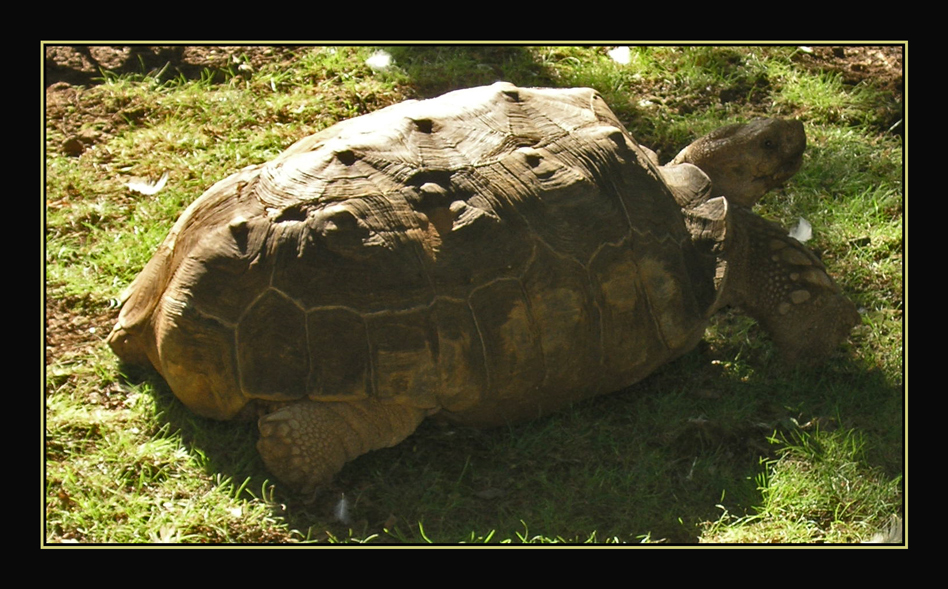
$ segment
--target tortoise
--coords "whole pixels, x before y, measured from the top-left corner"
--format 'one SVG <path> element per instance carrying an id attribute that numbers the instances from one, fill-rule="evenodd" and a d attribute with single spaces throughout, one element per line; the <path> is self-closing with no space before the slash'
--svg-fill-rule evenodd
<path id="1" fill-rule="evenodd" d="M 373 449 L 392 446 L 409 436 L 424 418 L 436 414 L 458 424 L 490 426 L 534 418 L 586 398 L 625 388 L 697 346 L 713 313 L 728 305 L 738 306 L 761 323 L 789 362 L 814 362 L 831 354 L 860 319 L 853 304 L 844 296 L 816 257 L 779 226 L 752 213 L 748 206 L 799 169 L 806 140 L 799 121 L 763 120 L 719 130 L 687 147 L 670 165 L 659 166 L 656 155 L 636 142 L 594 89 L 520 88 L 501 82 L 425 100 L 405 102 L 341 123 L 299 141 L 270 162 L 247 167 L 217 183 L 186 209 L 154 256 L 123 295 L 123 307 L 108 342 L 122 361 L 153 366 L 183 403 L 198 414 L 220 420 L 258 416 L 258 449 L 268 469 L 289 486 L 306 491 L 326 484 L 349 461 Z"/>

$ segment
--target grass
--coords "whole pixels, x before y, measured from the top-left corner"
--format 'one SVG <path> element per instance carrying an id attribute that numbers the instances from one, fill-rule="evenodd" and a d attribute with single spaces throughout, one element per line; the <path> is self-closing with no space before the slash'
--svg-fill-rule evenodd
<path id="1" fill-rule="evenodd" d="M 174 71 L 111 74 L 73 93 L 46 95 L 45 176 L 44 530 L 41 543 L 483 543 L 838 543 L 866 540 L 904 510 L 904 197 L 900 97 L 878 79 L 848 80 L 799 47 L 632 47 L 627 65 L 610 59 L 609 47 L 388 46 L 395 65 L 381 72 L 365 64 L 377 47 L 306 47 L 256 60 L 251 48 L 230 66 L 189 78 Z M 102 342 L 115 318 L 118 296 L 150 257 L 181 211 L 208 186 L 243 166 L 268 160 L 297 139 L 331 124 L 409 98 L 425 97 L 498 79 L 527 85 L 596 86 L 638 140 L 668 159 L 698 135 L 720 125 L 764 115 L 796 116 L 806 124 L 809 143 L 803 168 L 790 184 L 765 198 L 757 211 L 788 226 L 803 216 L 815 227 L 811 245 L 859 308 L 864 321 L 837 355 L 817 370 L 785 369 L 757 325 L 732 310 L 717 316 L 701 347 L 630 389 L 589 401 L 544 419 L 505 428 L 473 430 L 425 422 L 414 436 L 394 448 L 373 452 L 349 464 L 328 489 L 313 497 L 297 497 L 271 478 L 256 455 L 253 423 L 217 423 L 189 414 L 154 373 L 121 366 Z M 166 188 L 149 197 L 125 187 L 132 177 L 156 179 L 168 172 Z M 81 155 L 66 147 L 83 141 Z"/>
<path id="2" fill-rule="evenodd" d="M 866 469 L 865 438 L 854 430 L 820 434 L 818 429 L 812 434 L 797 429 L 789 437 L 775 437 L 770 440 L 779 448 L 778 458 L 764 461 L 764 469 L 757 479 L 763 502 L 752 515 L 734 519 L 727 513 L 707 527 L 701 540 L 716 543 L 766 543 L 778 538 L 784 542 L 803 542 L 848 543 L 864 539 L 885 528 L 892 515 L 900 510 L 899 493 L 902 477 L 889 478 L 885 474 Z"/>

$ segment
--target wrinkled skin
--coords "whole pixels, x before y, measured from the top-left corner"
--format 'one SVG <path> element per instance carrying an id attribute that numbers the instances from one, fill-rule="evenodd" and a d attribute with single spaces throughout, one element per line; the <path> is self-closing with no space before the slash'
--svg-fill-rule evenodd
<path id="1" fill-rule="evenodd" d="M 796 120 L 772 119 L 756 119 L 744 124 L 731 125 L 717 129 L 686 147 L 669 164 L 691 163 L 701 169 L 712 181 L 711 196 L 725 196 L 730 203 L 750 208 L 767 192 L 782 185 L 799 170 L 806 145 L 806 138 L 802 123 Z"/>

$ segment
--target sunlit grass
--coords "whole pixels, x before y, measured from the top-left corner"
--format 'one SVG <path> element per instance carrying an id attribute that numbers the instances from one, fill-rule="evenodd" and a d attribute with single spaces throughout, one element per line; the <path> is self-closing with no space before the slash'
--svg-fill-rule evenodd
<path id="1" fill-rule="evenodd" d="M 508 543 L 846 542 L 863 540 L 900 509 L 902 503 L 904 195 L 901 139 L 880 127 L 878 113 L 894 109 L 892 98 L 867 85 L 847 87 L 838 76 L 798 66 L 793 47 L 631 47 L 627 64 L 610 58 L 611 47 L 402 47 L 387 47 L 394 61 L 386 71 L 365 64 L 378 47 L 308 47 L 289 61 L 206 73 L 195 80 L 148 75 L 112 76 L 81 92 L 65 116 L 80 118 L 93 143 L 78 156 L 60 148 L 69 137 L 51 120 L 46 136 L 45 294 L 71 322 L 56 323 L 57 335 L 82 340 L 48 359 L 44 378 L 46 542 L 55 543 L 251 542 Z M 860 309 L 863 322 L 840 352 L 820 371 L 786 371 L 757 325 L 732 311 L 719 317 L 700 348 L 628 391 L 597 399 L 536 422 L 481 432 L 427 423 L 401 445 L 369 454 L 347 466 L 332 486 L 317 497 L 297 497 L 273 482 L 257 457 L 253 422 L 217 423 L 189 414 L 154 374 L 120 366 L 102 342 L 117 298 L 150 257 L 182 210 L 207 187 L 241 167 L 269 160 L 294 141 L 331 124 L 412 97 L 422 97 L 502 79 L 523 85 L 592 86 L 600 90 L 637 139 L 669 158 L 693 138 L 719 125 L 771 113 L 799 117 L 807 127 L 809 144 L 804 167 L 788 186 L 766 197 L 757 210 L 787 226 L 803 216 L 814 225 L 813 247 Z M 168 184 L 154 196 L 141 195 L 126 186 L 131 177 L 155 179 L 168 172 Z M 346 518 L 337 512 L 345 496 Z"/>
<path id="2" fill-rule="evenodd" d="M 892 515 L 901 509 L 900 477 L 891 478 L 865 467 L 864 440 L 857 432 L 840 430 L 830 433 L 817 431 L 811 434 L 796 429 L 791 436 L 771 439 L 778 449 L 779 458 L 763 461 L 764 470 L 756 478 L 762 497 L 762 502 L 753 515 L 735 518 L 726 513 L 707 528 L 702 541 L 721 543 L 768 543 L 776 541 L 791 543 L 852 543 L 870 540 L 874 534 L 886 529 Z"/>

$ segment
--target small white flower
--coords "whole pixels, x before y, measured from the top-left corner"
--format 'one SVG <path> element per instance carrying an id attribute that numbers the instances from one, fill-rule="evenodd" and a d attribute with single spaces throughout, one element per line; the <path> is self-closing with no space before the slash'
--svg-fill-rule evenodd
<path id="1" fill-rule="evenodd" d="M 166 171 L 156 182 L 149 179 L 139 178 L 132 178 L 125 185 L 131 190 L 147 196 L 153 195 L 160 191 L 165 185 L 168 179 L 168 174 Z"/>
<path id="2" fill-rule="evenodd" d="M 372 54 L 366 61 L 366 65 L 367 65 L 374 70 L 383 70 L 388 68 L 392 62 L 392 55 L 382 49 Z"/>
<path id="3" fill-rule="evenodd" d="M 346 524 L 350 523 L 349 507 L 349 503 L 344 494 L 342 494 L 340 499 L 334 509 L 334 516 L 337 521 Z"/>
<path id="4" fill-rule="evenodd" d="M 608 51 L 609 57 L 619 64 L 626 65 L 631 62 L 631 54 L 628 46 L 620 46 Z"/>
<path id="5" fill-rule="evenodd" d="M 798 240 L 799 242 L 804 243 L 812 237 L 812 228 L 810 223 L 800 216 L 798 223 L 789 231 L 789 236 Z"/>

